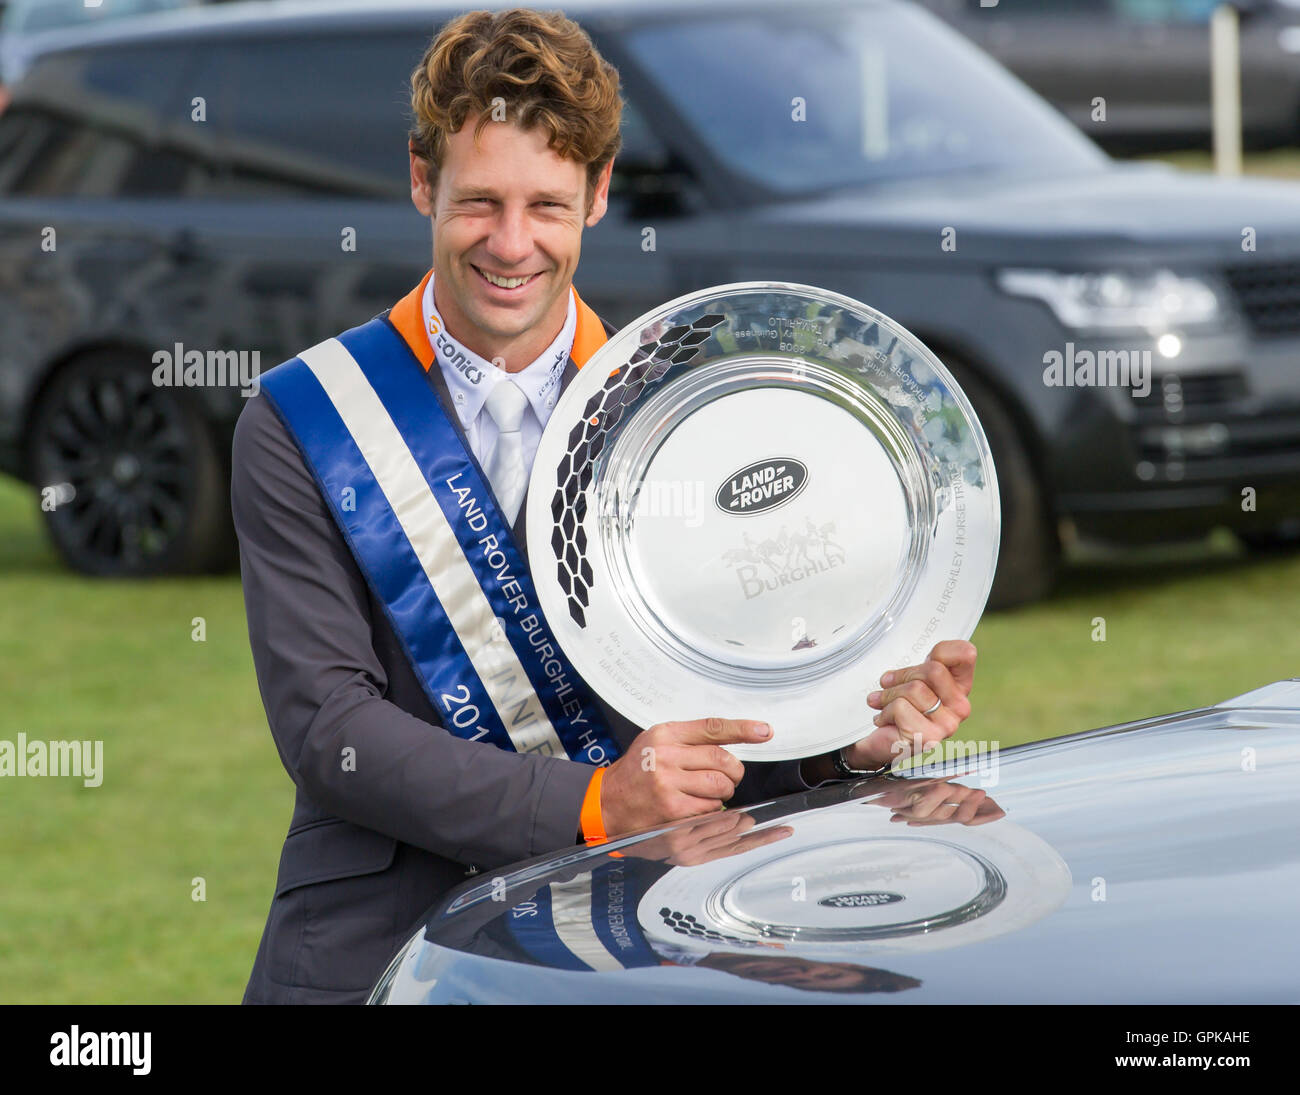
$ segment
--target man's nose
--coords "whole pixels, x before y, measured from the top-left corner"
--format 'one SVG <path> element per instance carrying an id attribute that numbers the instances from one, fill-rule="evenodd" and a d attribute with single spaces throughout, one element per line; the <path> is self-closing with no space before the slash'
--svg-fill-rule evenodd
<path id="1" fill-rule="evenodd" d="M 487 241 L 487 248 L 492 257 L 504 266 L 511 266 L 523 262 L 532 254 L 534 247 L 530 225 L 524 208 L 506 207 L 501 212 Z"/>

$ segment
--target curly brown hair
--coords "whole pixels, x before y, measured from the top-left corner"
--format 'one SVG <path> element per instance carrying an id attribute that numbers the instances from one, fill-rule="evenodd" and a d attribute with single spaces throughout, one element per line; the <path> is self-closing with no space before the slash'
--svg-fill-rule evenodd
<path id="1" fill-rule="evenodd" d="M 498 12 L 483 10 L 468 12 L 448 22 L 435 37 L 411 75 L 411 104 L 413 123 L 409 134 L 414 153 L 426 162 L 428 183 L 435 189 L 449 134 L 457 133 L 471 115 L 479 115 L 474 134 L 476 144 L 483 127 L 505 108 L 505 117 L 526 131 L 540 125 L 549 133 L 548 146 L 559 155 L 587 166 L 586 209 L 590 210 L 598 177 L 621 148 L 620 125 L 623 105 L 617 70 L 600 56 L 586 32 L 560 11 L 540 12 L 522 7 Z"/>

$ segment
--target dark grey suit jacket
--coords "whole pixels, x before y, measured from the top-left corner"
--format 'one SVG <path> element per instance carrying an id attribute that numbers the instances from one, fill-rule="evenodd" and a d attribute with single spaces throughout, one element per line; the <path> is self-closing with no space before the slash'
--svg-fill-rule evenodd
<path id="1" fill-rule="evenodd" d="M 243 1001 L 247 1003 L 361 1002 L 431 905 L 470 875 L 580 842 L 580 808 L 593 769 L 566 759 L 515 753 L 456 737 L 444 730 L 291 437 L 267 399 L 249 399 L 233 434 L 231 495 L 250 641 L 259 687 L 279 757 L 296 786 L 295 808 L 281 855 L 275 893 Z M 745 804 L 805 789 L 798 763 L 750 764 L 732 803 Z M 640 728 L 597 701 L 617 742 L 625 749 Z M 450 421 L 461 431 L 437 363 L 427 371 Z M 577 371 L 571 357 L 561 380 L 565 388 Z M 524 552 L 521 505 L 515 540 Z M 344 748 L 355 750 L 355 764 L 344 766 Z"/>

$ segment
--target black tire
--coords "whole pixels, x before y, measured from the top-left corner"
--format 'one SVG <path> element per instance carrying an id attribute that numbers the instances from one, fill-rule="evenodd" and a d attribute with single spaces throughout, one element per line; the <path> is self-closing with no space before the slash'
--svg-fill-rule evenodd
<path id="1" fill-rule="evenodd" d="M 200 401 L 188 390 L 154 386 L 147 356 L 113 350 L 92 352 L 68 362 L 55 374 L 34 409 L 27 443 L 34 482 L 42 493 L 42 511 L 55 548 L 70 567 L 87 574 L 110 577 L 135 577 L 208 571 L 228 564 L 234 542 L 228 500 L 228 476 L 211 426 L 203 416 Z"/>
<path id="2" fill-rule="evenodd" d="M 996 574 L 987 606 L 997 611 L 1038 600 L 1049 594 L 1059 575 L 1061 548 L 1054 519 L 1018 429 L 1002 401 L 970 368 L 951 361 L 944 361 L 973 405 L 989 442 L 998 479 L 1001 508 L 1001 538 Z"/>

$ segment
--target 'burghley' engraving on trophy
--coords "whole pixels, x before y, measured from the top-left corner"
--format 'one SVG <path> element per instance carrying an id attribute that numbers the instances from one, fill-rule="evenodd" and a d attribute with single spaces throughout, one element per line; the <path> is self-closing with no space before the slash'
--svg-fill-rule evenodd
<path id="1" fill-rule="evenodd" d="M 736 515 L 750 515 L 770 510 L 791 500 L 801 492 L 808 480 L 808 469 L 801 461 L 788 457 L 766 459 L 750 464 L 734 473 L 721 485 L 715 496 L 715 504 L 725 513 Z"/>
<path id="2" fill-rule="evenodd" d="M 783 525 L 778 536 L 757 541 L 748 531 L 744 536 L 744 547 L 728 549 L 722 556 L 723 565 L 735 568 L 744 595 L 747 600 L 827 571 L 845 562 L 845 550 L 833 537 L 836 530 L 834 521 L 817 526 L 811 519 L 806 519 L 804 529 L 792 533 Z"/>

